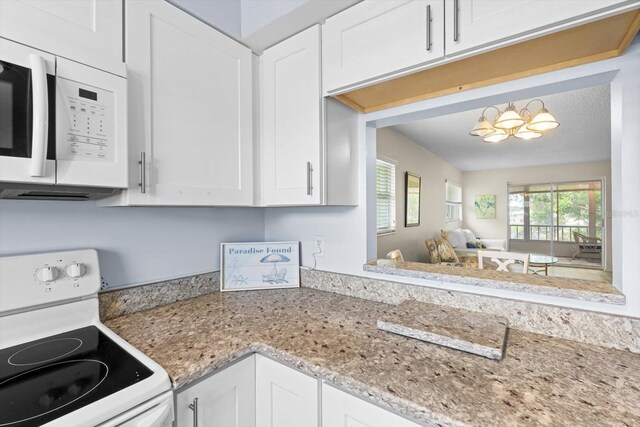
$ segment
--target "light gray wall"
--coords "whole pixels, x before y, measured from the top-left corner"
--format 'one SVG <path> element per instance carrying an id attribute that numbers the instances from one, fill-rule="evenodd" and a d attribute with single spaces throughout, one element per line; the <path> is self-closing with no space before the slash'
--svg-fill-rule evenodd
<path id="1" fill-rule="evenodd" d="M 0 200 L 0 256 L 32 252 L 39 252 L 81 248 L 96 248 L 99 252 L 102 275 L 110 287 L 116 287 L 189 275 L 219 269 L 219 248 L 221 242 L 250 241 L 264 241 L 264 213 L 263 209 L 239 208 L 207 208 L 115 207 L 111 208 L 97 207 L 93 202 L 25 201 Z"/>
<path id="2" fill-rule="evenodd" d="M 242 36 L 241 4 L 240 0 L 165 0 L 199 19 L 234 37 L 239 38 L 243 37 Z"/>
<path id="3" fill-rule="evenodd" d="M 400 249 L 406 261 L 427 262 L 424 240 L 428 238 L 439 237 L 441 229 L 453 229 L 461 227 L 461 222 L 446 223 L 445 212 L 445 180 L 450 180 L 457 183 L 462 184 L 462 173 L 451 164 L 439 158 L 416 143 L 390 128 L 385 128 L 377 130 L 377 150 L 378 154 L 396 161 L 396 232 L 377 237 L 377 258 L 385 258 L 387 253 L 392 250 Z M 404 223 L 405 213 L 405 175 L 406 171 L 421 176 L 421 196 L 420 225 L 415 227 L 405 227 Z"/>

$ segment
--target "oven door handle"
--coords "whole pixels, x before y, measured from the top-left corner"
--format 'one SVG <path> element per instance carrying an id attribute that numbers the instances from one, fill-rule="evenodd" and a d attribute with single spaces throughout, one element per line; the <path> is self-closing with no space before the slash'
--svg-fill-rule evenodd
<path id="1" fill-rule="evenodd" d="M 30 176 L 35 177 L 41 177 L 45 175 L 45 165 L 47 157 L 48 137 L 48 121 L 49 113 L 46 63 L 43 57 L 35 54 L 31 54 L 30 59 L 32 74 L 33 100 L 32 150 L 31 155 Z"/>

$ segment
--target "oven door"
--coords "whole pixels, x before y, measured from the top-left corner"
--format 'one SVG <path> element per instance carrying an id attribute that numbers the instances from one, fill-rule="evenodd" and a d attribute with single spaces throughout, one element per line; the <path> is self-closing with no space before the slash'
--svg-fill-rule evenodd
<path id="1" fill-rule="evenodd" d="M 174 419 L 173 392 L 167 391 L 161 395 L 131 410 L 112 419 L 105 423 L 99 425 L 98 427 L 172 427 Z"/>
<path id="2" fill-rule="evenodd" d="M 0 181 L 9 182 L 55 184 L 55 56 L 0 38 Z"/>

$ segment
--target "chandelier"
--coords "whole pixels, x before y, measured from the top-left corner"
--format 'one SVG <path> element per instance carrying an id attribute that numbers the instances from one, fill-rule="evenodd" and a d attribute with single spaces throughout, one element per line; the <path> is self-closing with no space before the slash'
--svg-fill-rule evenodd
<path id="1" fill-rule="evenodd" d="M 478 121 L 469 135 L 482 137 L 485 143 L 498 143 L 503 141 L 512 136 L 519 139 L 526 140 L 534 139 L 543 136 L 543 132 L 558 127 L 559 124 L 546 108 L 543 101 L 539 99 L 535 99 L 528 102 L 523 109 L 518 112 L 514 103 L 509 103 L 504 112 L 494 106 L 485 107 Z M 485 115 L 486 111 L 493 108 L 497 113 L 493 122 L 489 121 Z M 542 107 L 533 115 L 528 107 L 535 102 L 539 102 Z"/>

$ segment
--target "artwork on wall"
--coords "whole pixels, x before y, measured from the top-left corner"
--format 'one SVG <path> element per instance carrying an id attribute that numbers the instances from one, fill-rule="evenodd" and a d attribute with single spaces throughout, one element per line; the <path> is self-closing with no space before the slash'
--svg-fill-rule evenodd
<path id="1" fill-rule="evenodd" d="M 476 195 L 475 200 L 475 219 L 496 219 L 496 195 Z"/>
<path id="2" fill-rule="evenodd" d="M 421 185 L 421 177 L 406 171 L 405 178 L 405 227 L 412 227 L 420 225 L 420 207 L 421 199 L 420 201 Z"/>
<path id="3" fill-rule="evenodd" d="M 260 242 L 238 243 L 221 243 L 221 291 L 299 287 L 299 269 L 300 265 L 299 248 L 299 242 Z"/>

